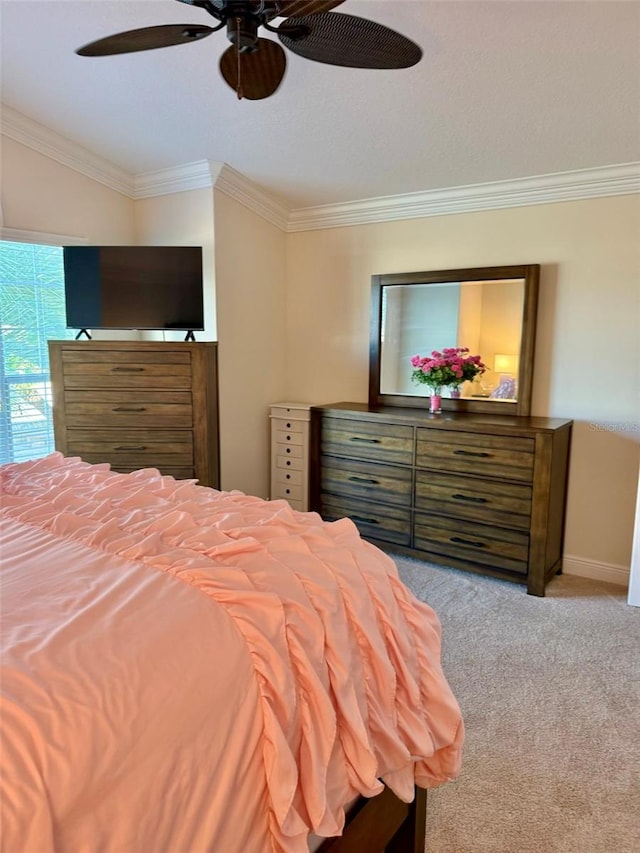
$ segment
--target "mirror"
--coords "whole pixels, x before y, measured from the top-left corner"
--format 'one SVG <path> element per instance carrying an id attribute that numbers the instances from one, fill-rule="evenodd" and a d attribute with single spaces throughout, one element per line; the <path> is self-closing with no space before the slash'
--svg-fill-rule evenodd
<path id="1" fill-rule="evenodd" d="M 414 383 L 411 358 L 416 355 L 424 357 L 447 348 L 466 348 L 470 356 L 479 356 L 486 370 L 471 380 L 462 381 L 457 389 L 443 388 L 442 408 L 446 410 L 501 414 L 529 415 L 530 407 L 539 274 L 539 265 L 512 266 L 376 275 L 372 279 L 369 404 L 423 407 L 430 392 L 428 385 Z"/>

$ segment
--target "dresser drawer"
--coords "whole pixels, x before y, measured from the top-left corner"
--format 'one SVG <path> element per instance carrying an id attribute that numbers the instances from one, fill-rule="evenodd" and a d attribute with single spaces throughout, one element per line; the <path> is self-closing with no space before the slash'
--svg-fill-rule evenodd
<path id="1" fill-rule="evenodd" d="M 484 565 L 489 568 L 504 569 L 525 575 L 527 571 L 529 552 L 529 536 L 523 532 L 464 521 L 417 514 L 415 518 L 414 547 L 435 556 L 443 558 L 450 557 Z"/>
<path id="2" fill-rule="evenodd" d="M 190 392 L 112 391 L 81 391 L 67 390 L 64 395 L 67 427 L 130 427 L 165 428 L 170 427 L 191 428 L 193 420 L 192 413 L 192 400 Z"/>
<path id="3" fill-rule="evenodd" d="M 441 471 L 485 475 L 531 483 L 533 476 L 534 452 L 534 440 L 527 438 L 464 433 L 456 431 L 434 430 L 418 428 L 417 435 L 416 465 L 421 468 L 434 468 Z"/>
<path id="4" fill-rule="evenodd" d="M 330 418 L 323 421 L 321 439 L 321 450 L 324 455 L 340 455 L 378 461 L 411 465 L 413 460 L 413 428 L 409 426 L 373 423 Z"/>
<path id="5" fill-rule="evenodd" d="M 130 473 L 144 467 L 149 468 L 157 468 L 163 476 L 171 476 L 178 480 L 191 479 L 199 479 L 196 475 L 194 467 L 182 468 L 172 466 L 144 465 L 135 465 L 134 467 L 118 464 L 112 464 L 111 469 L 118 473 Z"/>
<path id="6" fill-rule="evenodd" d="M 310 417 L 310 406 L 307 404 L 300 404 L 288 406 L 275 404 L 270 407 L 270 417 L 276 419 L 280 419 L 288 423 L 298 422 L 301 423 L 309 423 Z"/>
<path id="7" fill-rule="evenodd" d="M 442 474 L 431 471 L 416 471 L 415 498 L 414 504 L 417 509 L 432 513 L 526 530 L 530 527 L 532 487 L 528 485 L 470 478 L 452 474 Z"/>
<path id="8" fill-rule="evenodd" d="M 285 459 L 297 459 L 301 460 L 304 456 L 304 448 L 302 445 L 278 443 L 275 446 L 275 452 L 277 457 L 281 457 Z"/>
<path id="9" fill-rule="evenodd" d="M 67 433 L 67 453 L 72 456 L 81 456 L 85 461 L 95 463 L 109 461 L 112 465 L 142 467 L 192 467 L 194 463 L 193 446 L 193 439 L 191 431 L 169 430 L 156 429 L 152 430 L 120 429 L 70 429 Z"/>
<path id="10" fill-rule="evenodd" d="M 321 475 L 321 492 L 356 497 L 398 505 L 411 506 L 412 474 L 410 469 L 331 457 L 323 457 Z"/>
<path id="11" fill-rule="evenodd" d="M 145 389 L 149 388 L 182 389 L 190 389 L 192 384 L 192 372 L 190 352 L 156 352 L 122 351 L 118 352 L 87 349 L 83 351 L 63 351 L 62 356 L 65 388 L 74 389 L 101 388 Z"/>
<path id="12" fill-rule="evenodd" d="M 294 485 L 299 486 L 303 485 L 304 477 L 304 471 L 292 469 L 286 465 L 283 467 L 276 467 L 273 473 L 273 480 L 275 485 Z"/>
<path id="13" fill-rule="evenodd" d="M 302 432 L 288 431 L 276 429 L 273 433 L 273 439 L 277 445 L 282 445 L 287 446 L 296 445 L 303 446 L 305 443 L 305 437 Z"/>
<path id="14" fill-rule="evenodd" d="M 302 501 L 305 496 L 303 494 L 303 490 L 302 486 L 297 486 L 290 484 L 285 484 L 277 483 L 272 491 L 271 499 L 284 499 L 289 501 L 293 500 L 298 501 Z"/>
<path id="15" fill-rule="evenodd" d="M 292 509 L 301 512 L 307 512 L 307 506 L 305 500 L 299 500 L 291 499 L 287 498 L 287 501 L 291 508 Z"/>
<path id="16" fill-rule="evenodd" d="M 293 419 L 288 419 L 272 418 L 272 425 L 274 432 L 283 433 L 296 433 L 303 434 L 305 430 L 305 423 L 308 427 L 308 421 L 305 421 Z"/>
<path id="17" fill-rule="evenodd" d="M 405 546 L 409 546 L 411 533 L 410 524 L 411 515 L 409 510 L 387 506 L 380 506 L 368 502 L 351 499 L 345 499 L 332 495 L 322 495 L 320 512 L 325 521 L 333 521 L 341 518 L 348 517 L 354 522 L 363 536 Z"/>
<path id="18" fill-rule="evenodd" d="M 305 459 L 301 456 L 296 458 L 290 455 L 284 455 L 282 454 L 275 457 L 276 468 L 286 471 L 295 471 L 302 472 L 305 467 Z"/>

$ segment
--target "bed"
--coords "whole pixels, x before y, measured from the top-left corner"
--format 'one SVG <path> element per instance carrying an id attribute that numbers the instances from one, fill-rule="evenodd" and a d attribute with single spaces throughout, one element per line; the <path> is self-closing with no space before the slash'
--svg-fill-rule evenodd
<path id="1" fill-rule="evenodd" d="M 425 790 L 456 778 L 460 768 L 463 727 L 460 712 L 440 665 L 440 626 L 435 613 L 403 587 L 391 558 L 361 538 L 349 519 L 326 524 L 317 514 L 296 512 L 286 503 L 206 488 L 146 469 L 124 475 L 56 453 L 39 460 L 2 466 L 2 601 L 2 773 L 0 779 L 2 850 L 8 853 L 164 851 L 171 853 L 306 853 L 311 844 L 323 851 L 382 849 L 398 828 L 394 850 L 424 850 Z"/>

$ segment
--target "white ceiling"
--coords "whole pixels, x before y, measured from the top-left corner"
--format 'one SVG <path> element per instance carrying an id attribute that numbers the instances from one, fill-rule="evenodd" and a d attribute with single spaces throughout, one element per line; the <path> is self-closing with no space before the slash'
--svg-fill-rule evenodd
<path id="1" fill-rule="evenodd" d="M 206 160 L 227 163 L 291 209 L 640 161 L 640 1 L 524 0 L 347 0 L 340 9 L 390 26 L 422 45 L 424 59 L 412 69 L 388 71 L 340 68 L 306 60 L 287 51 L 288 71 L 276 95 L 262 101 L 239 100 L 218 74 L 218 58 L 228 45 L 223 30 L 198 43 L 111 57 L 83 58 L 73 52 L 84 43 L 128 29 L 171 23 L 216 24 L 204 10 L 171 0 L 1 0 L 2 102 L 134 175 Z"/>

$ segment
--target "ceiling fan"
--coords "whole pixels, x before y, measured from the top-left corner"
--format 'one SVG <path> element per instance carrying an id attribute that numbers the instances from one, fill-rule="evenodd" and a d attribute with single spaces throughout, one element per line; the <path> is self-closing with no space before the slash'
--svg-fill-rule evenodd
<path id="1" fill-rule="evenodd" d="M 284 76 L 287 62 L 285 52 L 278 42 L 257 35 L 260 27 L 277 35 L 282 44 L 294 53 L 305 58 L 333 65 L 364 68 L 405 68 L 416 64 L 422 57 L 421 48 L 411 40 L 387 27 L 367 19 L 330 11 L 345 0 L 177 0 L 186 4 L 202 8 L 220 23 L 216 26 L 176 24 L 147 27 L 115 34 L 88 44 L 75 51 L 82 56 L 102 56 L 146 50 L 198 41 L 225 27 L 227 39 L 232 43 L 221 56 L 219 66 L 223 78 L 239 97 L 254 100 L 266 98 L 275 93 Z M 276 18 L 285 18 L 277 27 L 269 23 Z"/>

